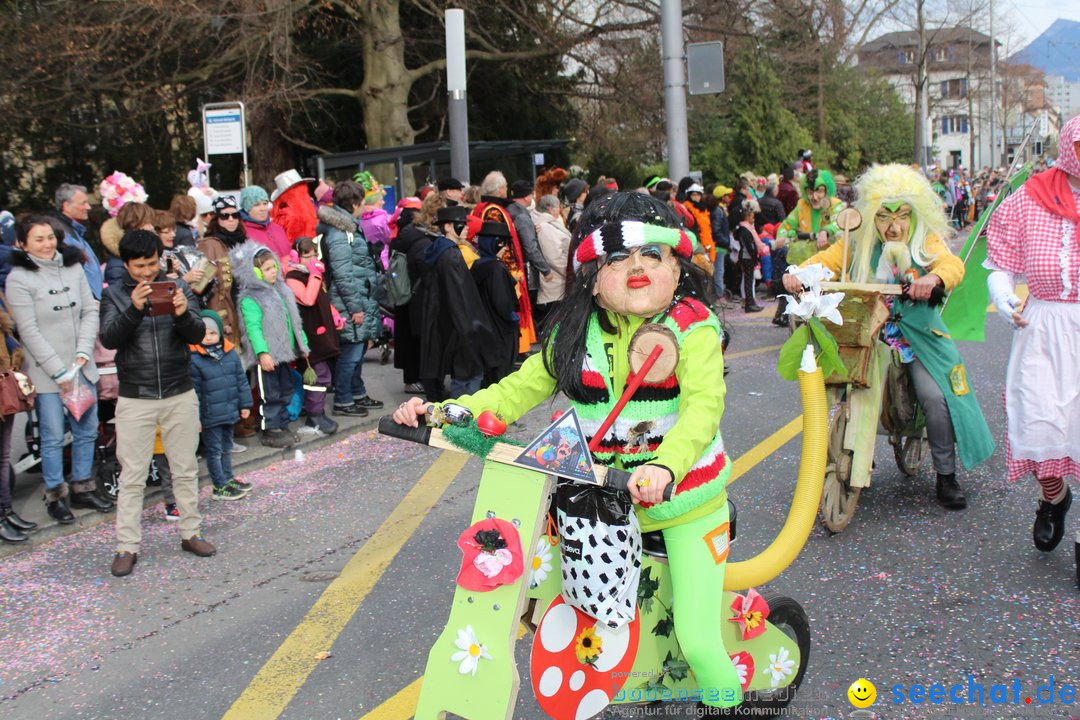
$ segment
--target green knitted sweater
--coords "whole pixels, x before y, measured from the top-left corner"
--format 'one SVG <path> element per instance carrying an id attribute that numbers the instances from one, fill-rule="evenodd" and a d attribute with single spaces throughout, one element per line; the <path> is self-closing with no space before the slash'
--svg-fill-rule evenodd
<path id="1" fill-rule="evenodd" d="M 671 501 L 637 509 L 643 532 L 689 522 L 712 512 L 726 503 L 726 484 L 731 465 L 724 453 L 719 427 L 724 405 L 723 361 L 718 321 L 705 306 L 695 300 L 684 300 L 663 318 L 654 318 L 674 331 L 681 347 L 674 379 L 657 385 L 643 385 L 621 414 L 593 458 L 598 462 L 629 470 L 646 463 L 662 465 L 672 471 L 677 490 Z M 596 317 L 591 319 L 586 348 L 588 356 L 582 371 L 590 402 L 574 402 L 587 436 L 596 430 L 618 399 L 629 375 L 628 346 L 633 333 L 646 321 L 642 318 L 608 315 L 617 332 L 604 333 Z M 511 423 L 553 394 L 557 384 L 545 368 L 541 354 L 529 357 L 520 369 L 497 384 L 454 401 L 475 413 L 491 409 Z"/>

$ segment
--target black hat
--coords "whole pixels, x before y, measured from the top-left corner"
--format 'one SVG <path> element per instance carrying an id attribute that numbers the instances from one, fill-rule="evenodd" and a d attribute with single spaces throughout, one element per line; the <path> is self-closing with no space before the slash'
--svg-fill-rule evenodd
<path id="1" fill-rule="evenodd" d="M 464 190 L 465 186 L 462 182 L 452 177 L 440 179 L 436 185 L 438 191 L 455 190 Z"/>
<path id="2" fill-rule="evenodd" d="M 577 178 L 572 178 L 566 182 L 562 189 L 565 197 L 568 201 L 573 202 L 588 188 L 587 184 L 584 180 Z"/>
<path id="3" fill-rule="evenodd" d="M 532 182 L 522 179 L 513 181 L 509 188 L 509 196 L 513 199 L 520 199 L 526 197 L 534 192 L 534 186 Z"/>
<path id="4" fill-rule="evenodd" d="M 218 215 L 229 209 L 235 210 L 239 210 L 239 207 L 235 198 L 229 195 L 218 195 L 213 201 L 212 205 L 214 210 Z"/>
<path id="5" fill-rule="evenodd" d="M 436 224 L 441 225 L 445 223 L 449 223 L 466 222 L 468 214 L 467 209 L 461 205 L 454 205 L 438 209 L 436 216 Z"/>

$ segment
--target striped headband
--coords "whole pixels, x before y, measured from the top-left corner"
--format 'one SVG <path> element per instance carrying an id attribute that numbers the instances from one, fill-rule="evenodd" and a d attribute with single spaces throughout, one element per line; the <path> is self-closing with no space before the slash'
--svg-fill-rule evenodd
<path id="1" fill-rule="evenodd" d="M 675 253 L 685 258 L 691 258 L 693 250 L 693 244 L 685 230 L 649 224 L 638 221 L 623 221 L 602 226 L 583 239 L 576 250 L 574 258 L 574 270 L 578 270 L 582 264 L 602 258 L 614 250 L 630 249 L 652 244 L 666 245 L 672 248 Z"/>

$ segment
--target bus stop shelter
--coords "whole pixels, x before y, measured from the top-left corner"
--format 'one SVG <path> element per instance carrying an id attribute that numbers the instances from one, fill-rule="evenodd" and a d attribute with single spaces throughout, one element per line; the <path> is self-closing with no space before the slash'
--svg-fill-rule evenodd
<path id="1" fill-rule="evenodd" d="M 396 190 L 396 197 L 403 197 L 406 192 L 407 169 L 412 171 L 412 179 L 418 187 L 426 181 L 432 182 L 449 175 L 450 142 L 431 142 L 399 147 L 314 156 L 309 161 L 309 170 L 318 178 L 341 178 L 377 166 L 393 166 L 395 177 L 393 183 L 385 182 L 384 178 L 378 178 L 385 184 L 392 184 Z M 470 168 L 474 174 L 497 168 L 503 169 L 510 181 L 518 177 L 529 177 L 535 182 L 537 165 L 552 165 L 549 155 L 562 155 L 571 141 L 567 139 L 531 140 L 478 141 L 470 142 Z M 467 183 L 470 178 L 458 178 Z M 539 155 L 545 158 L 538 163 Z M 477 174 L 474 183 L 482 176 Z"/>

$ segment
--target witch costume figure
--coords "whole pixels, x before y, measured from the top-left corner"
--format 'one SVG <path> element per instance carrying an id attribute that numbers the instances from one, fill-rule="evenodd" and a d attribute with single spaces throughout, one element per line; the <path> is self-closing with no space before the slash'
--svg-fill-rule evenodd
<path id="1" fill-rule="evenodd" d="M 844 258 L 849 257 L 849 275 L 854 283 L 908 284 L 907 295 L 890 300 L 891 317 L 884 327 L 884 342 L 898 352 L 924 414 L 934 468 L 937 474 L 936 493 L 938 502 L 950 511 L 966 508 L 966 498 L 956 478 L 956 455 L 968 471 L 993 455 L 994 443 L 958 350 L 937 310 L 928 303 L 938 287 L 949 292 L 963 280 L 965 267 L 944 242 L 952 235 L 941 201 L 924 176 L 907 166 L 892 164 L 873 166 L 856 182 L 857 208 L 865 221 L 851 236 L 852 250 L 845 250 L 847 240 L 842 240 L 802 262 L 803 267 L 819 262 L 839 277 Z M 791 273 L 784 275 L 785 289 L 799 293 L 802 283 Z"/>
<path id="2" fill-rule="evenodd" d="M 1065 532 L 1065 517 L 1073 497 L 1063 478 L 1080 475 L 1080 263 L 1080 116 L 1073 117 L 1062 129 L 1059 138 L 1059 156 L 1056 166 L 1031 178 L 996 209 L 988 224 L 986 266 L 992 271 L 987 282 L 999 316 L 1015 328 L 1006 379 L 1005 400 L 1007 420 L 1007 477 L 1011 481 L 1032 473 L 1040 485 L 1040 500 L 1033 528 L 1033 543 L 1039 551 L 1050 552 L 1059 544 Z M 1020 276 L 1026 277 L 1029 293 L 1025 304 L 1016 295 L 1015 286 Z"/>
<path id="3" fill-rule="evenodd" d="M 582 215 L 572 249 L 574 273 L 569 294 L 556 311 L 542 339 L 542 352 L 530 356 L 520 368 L 493 386 L 453 401 L 477 414 L 490 409 L 510 423 L 561 391 L 570 401 L 590 442 L 621 396 L 630 374 L 628 352 L 632 335 L 648 322 L 661 326 L 676 339 L 679 353 L 674 376 L 657 384 L 644 383 L 622 411 L 593 454 L 595 462 L 632 471 L 629 485 L 643 533 L 661 529 L 666 543 L 674 594 L 674 623 L 677 640 L 701 687 L 719 691 L 705 703 L 719 708 L 739 703 L 742 697 L 740 681 L 720 638 L 725 616 L 714 606 L 723 591 L 727 555 L 717 557 L 708 538 L 729 519 L 725 486 L 731 469 L 719 429 L 725 398 L 720 323 L 703 301 L 707 278 L 691 261 L 693 243 L 670 208 L 651 196 L 617 191 L 591 204 Z M 411 398 L 394 412 L 395 421 L 412 426 L 430 409 L 422 398 Z M 662 500 L 666 486 L 676 485 L 670 500 Z"/>

